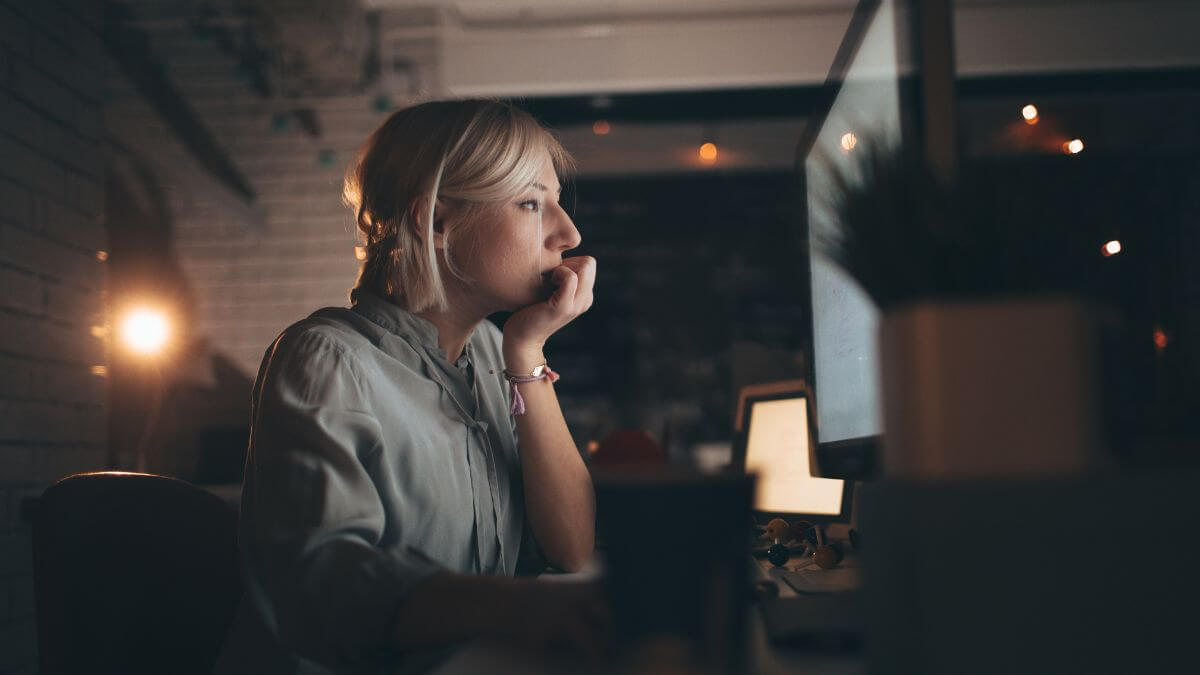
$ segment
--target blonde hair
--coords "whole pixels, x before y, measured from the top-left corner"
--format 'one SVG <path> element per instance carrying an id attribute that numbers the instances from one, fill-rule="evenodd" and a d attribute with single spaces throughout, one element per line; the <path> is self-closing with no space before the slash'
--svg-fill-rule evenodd
<path id="1" fill-rule="evenodd" d="M 344 180 L 344 201 L 355 213 L 356 226 L 366 239 L 366 255 L 355 285 L 387 297 L 414 313 L 433 306 L 445 311 L 448 303 L 434 240 L 439 225 L 448 271 L 459 279 L 467 280 L 454 264 L 450 249 L 456 231 L 481 211 L 512 198 L 538 179 L 543 149 L 547 151 L 560 178 L 573 170 L 573 160 L 559 142 L 528 113 L 502 101 L 472 99 L 427 102 L 394 112 L 368 139 Z M 444 222 L 438 204 L 456 206 L 456 218 Z"/>

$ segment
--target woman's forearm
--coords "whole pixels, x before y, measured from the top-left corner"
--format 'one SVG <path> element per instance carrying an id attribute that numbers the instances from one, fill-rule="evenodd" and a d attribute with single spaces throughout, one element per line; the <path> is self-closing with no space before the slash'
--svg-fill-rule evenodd
<path id="1" fill-rule="evenodd" d="M 441 645 L 485 635 L 494 635 L 511 625 L 511 608 L 521 581 L 507 577 L 461 575 L 447 572 L 440 572 L 429 577 L 412 589 L 397 612 L 397 620 L 393 627 L 393 645 L 401 649 L 409 649 Z"/>
<path id="2" fill-rule="evenodd" d="M 547 379 L 517 385 L 526 403 L 526 413 L 516 417 L 521 457 L 527 516 L 541 549 L 553 566 L 566 571 L 575 571 L 582 568 L 592 554 L 594 544 L 595 512 L 594 493 L 590 475 L 567 428 L 552 382 Z M 540 355 L 522 354 L 506 354 L 506 365 L 511 372 L 527 372 L 545 361 Z"/>

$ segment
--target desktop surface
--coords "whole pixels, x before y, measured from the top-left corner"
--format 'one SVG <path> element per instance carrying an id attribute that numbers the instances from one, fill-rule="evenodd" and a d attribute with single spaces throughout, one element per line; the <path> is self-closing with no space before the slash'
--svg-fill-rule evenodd
<path id="1" fill-rule="evenodd" d="M 608 666 L 589 664 L 580 659 L 563 660 L 498 642 L 479 640 L 467 644 L 432 673 L 436 675 L 476 675 L 481 672 L 503 675 L 558 675 L 564 672 L 601 675 L 612 673 L 630 674 L 673 672 L 681 673 L 694 672 L 680 668 L 687 663 L 680 655 L 680 650 L 668 642 L 651 645 L 636 656 L 634 661 Z M 772 645 L 768 640 L 758 605 L 747 605 L 745 609 L 747 624 L 747 656 L 744 673 L 760 675 L 780 675 L 801 672 L 813 675 L 860 675 L 866 672 L 861 656 Z M 542 575 L 550 582 L 590 581 L 603 577 L 604 571 L 602 552 L 598 552 L 584 569 L 577 573 Z M 646 560 L 645 571 L 652 579 L 673 575 L 676 565 L 688 563 L 684 561 Z"/>

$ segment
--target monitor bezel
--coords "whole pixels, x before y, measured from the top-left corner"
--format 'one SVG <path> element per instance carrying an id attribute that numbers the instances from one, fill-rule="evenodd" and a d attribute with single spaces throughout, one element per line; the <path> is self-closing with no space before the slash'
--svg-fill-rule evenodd
<path id="1" fill-rule="evenodd" d="M 814 454 L 816 448 L 812 422 L 813 411 L 811 393 L 806 384 L 789 390 L 757 394 L 749 394 L 741 397 L 738 415 L 743 422 L 735 435 L 732 450 L 732 468 L 745 474 L 748 440 L 754 405 L 759 402 L 793 399 L 804 399 L 808 418 L 809 456 L 810 469 L 814 477 L 827 477 L 820 465 L 820 457 Z M 803 519 L 810 522 L 826 524 L 851 522 L 854 485 L 854 480 L 841 479 L 843 483 L 843 492 L 839 514 L 813 514 L 801 512 L 780 512 L 760 510 L 752 507 L 751 511 L 756 523 L 763 524 L 774 518 L 781 518 L 791 521 Z"/>

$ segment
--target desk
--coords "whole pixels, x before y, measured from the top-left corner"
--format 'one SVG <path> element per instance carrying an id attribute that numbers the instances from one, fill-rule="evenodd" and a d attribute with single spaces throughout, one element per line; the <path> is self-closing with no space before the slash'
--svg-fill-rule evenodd
<path id="1" fill-rule="evenodd" d="M 434 671 L 435 675 L 477 675 L 484 672 L 499 675 L 559 675 L 565 672 L 579 673 L 583 675 L 603 675 L 614 670 L 582 666 L 578 662 L 564 663 L 495 642 L 476 641 L 469 644 Z M 809 675 L 860 675 L 866 671 L 861 658 L 852 656 L 813 654 L 790 649 L 773 647 L 768 644 L 758 608 L 750 605 L 747 609 L 748 633 L 748 651 L 752 665 L 744 672 L 762 675 L 778 675 L 802 673 Z M 543 575 L 549 581 L 592 580 L 602 575 L 602 566 L 598 558 L 594 558 L 580 573 Z M 622 674 L 680 672 L 670 658 L 650 660 L 634 669 L 622 669 Z M 792 593 L 781 580 L 781 594 Z M 654 572 L 653 566 L 648 566 L 649 571 Z"/>

